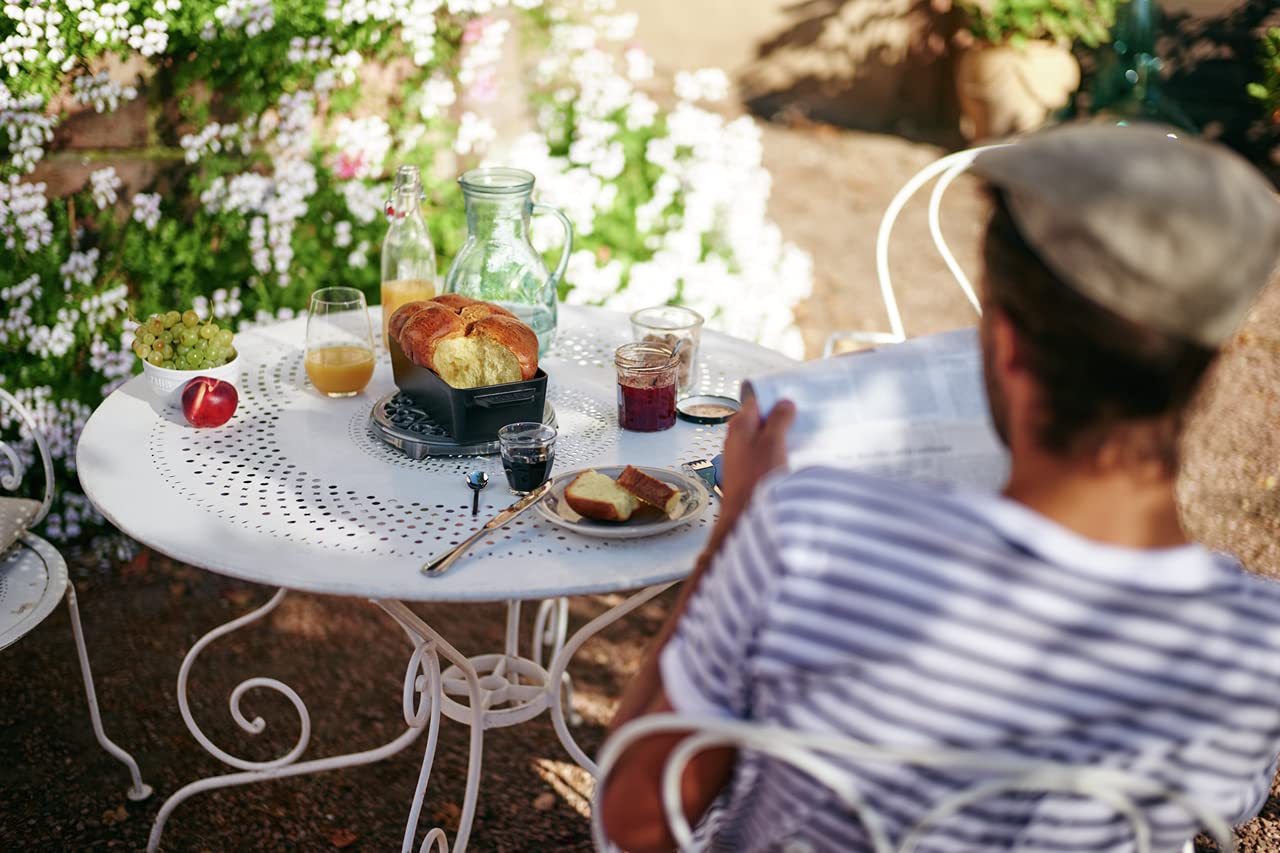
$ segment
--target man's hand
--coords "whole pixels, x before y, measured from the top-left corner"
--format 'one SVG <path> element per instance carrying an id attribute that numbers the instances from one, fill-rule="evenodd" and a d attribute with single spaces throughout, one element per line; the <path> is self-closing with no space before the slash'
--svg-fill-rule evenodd
<path id="1" fill-rule="evenodd" d="M 739 413 L 730 420 L 721 464 L 723 500 L 720 523 L 725 531 L 729 530 L 746 507 L 756 486 L 770 472 L 786 464 L 785 436 L 795 417 L 795 406 L 789 401 L 782 401 L 774 407 L 767 420 L 761 418 L 756 400 L 752 397 L 747 400 Z"/>

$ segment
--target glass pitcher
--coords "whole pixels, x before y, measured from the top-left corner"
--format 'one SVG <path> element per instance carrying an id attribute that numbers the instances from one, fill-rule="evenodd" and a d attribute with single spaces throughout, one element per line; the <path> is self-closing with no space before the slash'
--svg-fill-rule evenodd
<path id="1" fill-rule="evenodd" d="M 536 177 L 527 171 L 505 167 L 484 167 L 465 172 L 459 180 L 464 196 L 468 229 L 467 239 L 449 269 L 443 287 L 444 293 L 455 293 L 500 304 L 512 312 L 535 331 L 539 342 L 539 355 L 544 356 L 554 340 L 557 321 L 557 287 L 565 272 L 572 247 L 573 228 L 569 220 L 561 209 L 530 201 Z M 565 228 L 565 243 L 555 271 L 550 273 L 529 240 L 530 215 L 546 212 L 557 217 Z"/>

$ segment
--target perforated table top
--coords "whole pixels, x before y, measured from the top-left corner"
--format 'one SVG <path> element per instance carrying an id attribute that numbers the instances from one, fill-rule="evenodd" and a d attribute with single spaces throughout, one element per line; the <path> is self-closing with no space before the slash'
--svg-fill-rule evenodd
<path id="1" fill-rule="evenodd" d="M 394 389 L 388 357 L 382 352 L 372 381 L 363 394 L 348 399 L 326 399 L 311 387 L 303 370 L 304 318 L 240 334 L 236 340 L 242 363 L 239 408 L 229 425 L 198 431 L 156 400 L 142 375 L 129 381 L 100 404 L 85 427 L 77 451 L 78 476 L 89 499 L 115 525 L 144 544 L 187 563 L 254 582 L 322 593 L 407 600 L 491 600 L 539 598 L 631 589 L 677 579 L 688 572 L 707 535 L 717 505 L 697 523 L 671 533 L 630 541 L 589 539 L 557 528 L 530 513 L 486 539 L 444 576 L 429 579 L 418 572 L 423 563 L 460 541 L 513 500 L 497 457 L 412 459 L 380 441 L 368 427 L 373 402 Z M 725 427 L 679 423 L 669 431 L 647 434 L 624 432 L 617 426 L 614 349 L 631 335 L 627 316 L 603 310 L 562 306 L 557 342 L 543 362 L 559 429 L 554 474 L 588 466 L 626 463 L 670 467 L 719 452 Z M 784 355 L 723 335 L 704 331 L 699 358 L 697 392 L 737 396 L 741 379 L 792 364 Z M 465 473 L 480 467 L 491 475 L 478 516 L 472 517 Z"/>

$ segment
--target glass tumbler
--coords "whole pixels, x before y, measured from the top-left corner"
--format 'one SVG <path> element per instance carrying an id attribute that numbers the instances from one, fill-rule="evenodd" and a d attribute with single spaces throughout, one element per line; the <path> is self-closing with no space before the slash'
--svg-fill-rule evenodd
<path id="1" fill-rule="evenodd" d="M 305 368 L 310 381 L 317 390 L 330 397 L 349 397 L 360 393 L 372 378 L 375 362 L 371 324 L 364 295 L 357 289 L 346 287 L 330 287 L 316 290 L 311 296 L 307 325 Z"/>
<path id="2" fill-rule="evenodd" d="M 542 423 L 520 422 L 502 427 L 498 433 L 501 458 L 511 492 L 517 495 L 525 495 L 542 485 L 548 477 L 553 466 L 557 433 L 556 429 Z"/>
<path id="3" fill-rule="evenodd" d="M 681 395 L 687 393 L 696 382 L 696 368 L 700 337 L 704 319 L 698 312 L 684 306 L 656 306 L 635 311 L 630 318 L 634 340 L 673 349 L 679 341 L 685 341 L 679 352 L 678 390 Z"/>
<path id="4" fill-rule="evenodd" d="M 678 355 L 673 356 L 671 348 L 654 343 L 630 343 L 619 347 L 615 353 L 618 389 L 618 420 L 622 429 L 641 432 L 652 432 L 664 430 L 674 426 L 676 419 L 676 402 Z"/>

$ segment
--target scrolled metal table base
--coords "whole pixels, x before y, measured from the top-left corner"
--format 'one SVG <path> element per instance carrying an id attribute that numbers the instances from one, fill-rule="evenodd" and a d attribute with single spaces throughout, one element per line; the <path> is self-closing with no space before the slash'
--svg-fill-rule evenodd
<path id="1" fill-rule="evenodd" d="M 418 853 L 464 853 L 476 811 L 485 729 L 522 724 L 549 709 L 558 738 L 575 761 L 594 775 L 597 767 L 573 739 L 568 727 L 577 721 L 572 709 L 572 686 L 566 670 L 571 659 L 588 639 L 673 585 L 667 584 L 644 589 L 587 623 L 566 642 L 568 618 L 567 598 L 542 601 L 535 623 L 532 659 L 518 655 L 519 602 L 509 602 L 504 653 L 465 657 L 401 601 L 369 599 L 404 629 L 413 647 L 402 686 L 402 709 L 407 729 L 391 741 L 375 749 L 298 762 L 309 742 L 312 724 L 306 705 L 293 689 L 275 678 L 248 678 L 233 689 L 228 700 L 231 716 L 243 730 L 257 735 L 267 728 L 263 718 L 246 719 L 239 705 L 244 694 L 255 687 L 273 690 L 287 697 L 299 715 L 300 737 L 287 753 L 270 761 L 248 761 L 224 751 L 205 735 L 191 714 L 187 692 L 189 673 L 197 657 L 211 642 L 265 617 L 277 607 L 288 591 L 282 587 L 261 607 L 209 631 L 194 644 L 183 660 L 177 680 L 177 697 L 182 717 L 193 737 L 207 752 L 240 772 L 206 778 L 185 785 L 166 800 L 156 817 L 149 838 L 147 851 L 156 852 L 166 823 L 177 806 L 196 793 L 256 782 L 373 763 L 400 753 L 426 730 L 427 742 L 402 842 L 402 853 L 412 851 L 437 746 L 441 715 L 470 726 L 468 769 L 462 808 L 452 847 L 443 828 L 431 828 L 423 838 Z M 552 660 L 548 670 L 541 665 L 541 656 L 548 651 Z M 450 666 L 441 668 L 442 656 Z"/>
<path id="2" fill-rule="evenodd" d="M 402 702 L 407 729 L 390 742 L 370 750 L 298 762 L 310 740 L 311 720 L 305 704 L 292 688 L 273 678 L 249 678 L 234 688 L 229 701 L 231 716 L 242 729 L 254 735 L 265 731 L 266 723 L 260 716 L 249 721 L 240 710 L 240 700 L 248 690 L 259 687 L 277 691 L 290 700 L 299 716 L 301 728 L 298 740 L 288 752 L 272 761 L 249 761 L 225 752 L 207 737 L 191 715 L 187 691 L 188 676 L 197 657 L 213 641 L 263 618 L 279 605 L 287 591 L 280 588 L 266 604 L 203 635 L 188 652 L 178 673 L 177 692 L 179 708 L 190 732 L 206 751 L 240 772 L 198 780 L 179 789 L 164 802 L 152 826 L 147 849 L 155 853 L 165 826 L 174 809 L 193 794 L 244 784 L 373 763 L 397 754 L 428 730 L 428 742 L 402 849 L 411 850 L 437 740 L 443 693 L 439 657 L 464 667 L 464 678 L 474 707 L 479 707 L 480 693 L 479 680 L 467 659 L 398 602 L 376 602 L 404 628 L 413 646 L 403 685 Z M 464 852 L 475 806 L 481 743 L 479 726 L 473 726 L 472 748 L 464 808 L 464 819 L 455 837 L 454 851 Z M 449 853 L 448 838 L 441 829 L 432 829 L 421 848 L 425 852 L 430 844 L 440 853 Z M 402 607 L 408 618 L 396 610 Z"/>

